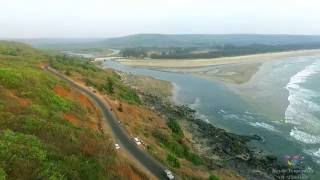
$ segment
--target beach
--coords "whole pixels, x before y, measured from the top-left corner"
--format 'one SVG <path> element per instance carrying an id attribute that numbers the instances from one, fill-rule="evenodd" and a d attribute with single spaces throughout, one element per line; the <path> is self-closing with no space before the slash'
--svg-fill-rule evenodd
<path id="1" fill-rule="evenodd" d="M 214 80 L 220 80 L 227 83 L 238 84 L 243 84 L 249 81 L 255 73 L 256 74 L 259 70 L 261 65 L 266 62 L 277 60 L 287 60 L 293 57 L 297 57 L 314 56 L 320 55 L 320 50 L 303 50 L 299 51 L 294 51 L 274 53 L 257 54 L 253 55 L 240 56 L 232 57 L 228 57 L 209 59 L 204 59 L 182 60 L 174 59 L 158 60 L 154 59 L 150 60 L 128 59 L 118 59 L 117 61 L 125 65 L 136 67 L 152 69 L 163 71 L 187 73 L 204 78 Z"/>
<path id="2" fill-rule="evenodd" d="M 242 56 L 228 57 L 208 59 L 196 59 L 190 60 L 168 59 L 160 60 L 152 59 L 154 60 L 124 59 L 119 59 L 118 62 L 126 65 L 142 67 L 157 68 L 187 68 L 202 67 L 216 65 L 222 65 L 239 63 L 260 62 L 264 62 L 270 60 L 279 59 L 283 59 L 292 57 L 305 56 L 311 56 L 320 55 L 320 49 L 314 50 L 307 50 L 293 51 L 273 53 L 269 53 L 250 55 Z"/>

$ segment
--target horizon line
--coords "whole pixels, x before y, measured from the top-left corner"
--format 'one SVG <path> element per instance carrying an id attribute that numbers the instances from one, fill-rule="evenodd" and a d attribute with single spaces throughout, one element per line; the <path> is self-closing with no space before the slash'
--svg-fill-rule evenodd
<path id="1" fill-rule="evenodd" d="M 174 35 L 220 35 L 255 35 L 274 36 L 320 36 L 320 34 L 299 34 L 279 33 L 269 33 L 271 34 L 265 33 L 202 33 L 204 34 L 200 33 L 133 33 L 131 34 L 115 36 L 109 36 L 89 37 L 0 37 L 0 40 L 27 40 L 34 39 L 32 40 L 39 39 L 64 39 L 88 39 L 86 40 L 95 39 L 108 39 L 126 37 L 140 35 L 169 35 L 167 36 Z"/>

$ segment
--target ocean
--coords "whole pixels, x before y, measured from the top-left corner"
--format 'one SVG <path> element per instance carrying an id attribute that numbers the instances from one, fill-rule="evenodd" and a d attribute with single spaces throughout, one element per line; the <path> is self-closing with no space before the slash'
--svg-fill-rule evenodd
<path id="1" fill-rule="evenodd" d="M 320 179 L 320 57 L 298 57 L 275 61 L 271 61 L 263 64 L 258 72 L 249 82 L 244 85 L 227 85 L 222 82 L 215 80 L 210 80 L 194 76 L 188 73 L 166 72 L 156 70 L 130 67 L 120 64 L 115 61 L 105 61 L 102 65 L 126 72 L 151 76 L 155 78 L 172 82 L 175 88 L 174 98 L 177 104 L 186 104 L 198 111 L 198 117 L 216 126 L 238 134 L 249 135 L 257 134 L 261 136 L 266 140 L 262 143 L 252 143 L 250 145 L 272 153 L 278 156 L 279 159 L 286 163 L 286 158 L 297 156 L 302 157 L 304 164 L 312 170 L 306 175 L 312 179 Z"/>

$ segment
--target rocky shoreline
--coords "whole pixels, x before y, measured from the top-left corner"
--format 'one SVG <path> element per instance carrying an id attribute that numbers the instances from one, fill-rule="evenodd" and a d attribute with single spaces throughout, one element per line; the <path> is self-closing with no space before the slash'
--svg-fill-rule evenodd
<path id="1" fill-rule="evenodd" d="M 142 98 L 146 106 L 168 119 L 169 117 L 178 120 L 183 127 L 184 130 L 192 136 L 190 143 L 194 151 L 204 159 L 206 167 L 211 170 L 215 170 L 221 168 L 228 168 L 233 170 L 240 174 L 243 177 L 247 179 L 291 179 L 302 175 L 304 167 L 290 168 L 279 161 L 277 157 L 269 153 L 251 148 L 247 145 L 249 141 L 255 141 L 262 142 L 263 138 L 257 135 L 247 136 L 238 135 L 216 127 L 196 117 L 196 111 L 185 105 L 176 105 L 166 98 L 162 98 L 151 94 L 140 92 Z"/>

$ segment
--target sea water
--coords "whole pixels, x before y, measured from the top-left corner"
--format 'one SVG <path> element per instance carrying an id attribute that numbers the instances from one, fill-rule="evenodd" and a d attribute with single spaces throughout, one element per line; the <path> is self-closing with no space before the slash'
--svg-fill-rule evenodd
<path id="1" fill-rule="evenodd" d="M 292 127 L 290 132 L 290 136 L 301 143 L 302 145 L 306 145 L 304 151 L 312 155 L 316 162 L 320 163 L 320 58 L 316 58 L 312 63 L 304 67 L 304 69 L 300 71 L 290 78 L 290 82 L 285 86 L 289 93 L 288 100 L 289 104 L 285 112 L 285 123 Z"/>
<path id="2" fill-rule="evenodd" d="M 175 99 L 178 104 L 187 104 L 198 111 L 198 115 L 201 119 L 232 132 L 245 135 L 250 135 L 257 134 L 261 136 L 265 139 L 265 143 L 255 143 L 254 146 L 277 155 L 281 161 L 284 157 L 297 155 L 303 157 L 306 165 L 313 169 L 314 173 L 309 175 L 313 179 L 320 178 L 320 72 L 320 57 L 300 57 L 298 58 L 289 58 L 285 60 L 268 62 L 263 65 L 259 71 L 246 86 L 233 87 L 227 86 L 221 82 L 217 81 L 200 78 L 187 73 L 183 73 L 165 72 L 151 69 L 137 68 L 126 66 L 114 61 L 105 61 L 102 65 L 121 71 L 143 75 L 153 76 L 158 79 L 165 80 L 172 82 L 175 88 Z"/>

